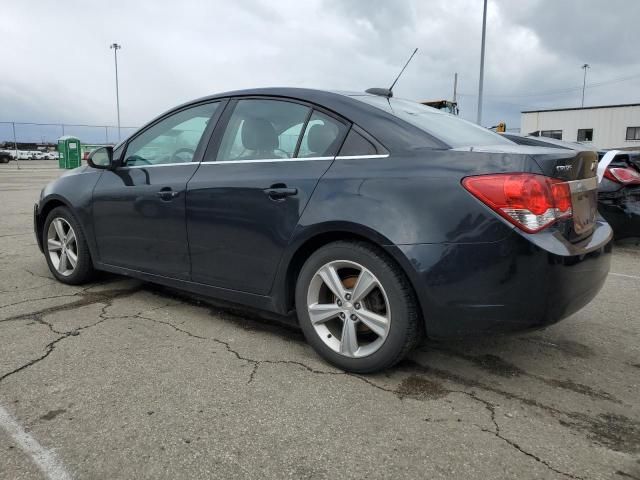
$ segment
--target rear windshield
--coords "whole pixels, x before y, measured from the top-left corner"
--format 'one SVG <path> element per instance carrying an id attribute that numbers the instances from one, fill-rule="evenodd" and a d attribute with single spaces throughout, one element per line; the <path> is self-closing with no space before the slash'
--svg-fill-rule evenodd
<path id="1" fill-rule="evenodd" d="M 491 131 L 477 125 L 436 109 L 411 101 L 372 95 L 353 97 L 359 100 L 384 110 L 430 134 L 453 148 L 477 146 L 484 146 L 514 143 Z"/>

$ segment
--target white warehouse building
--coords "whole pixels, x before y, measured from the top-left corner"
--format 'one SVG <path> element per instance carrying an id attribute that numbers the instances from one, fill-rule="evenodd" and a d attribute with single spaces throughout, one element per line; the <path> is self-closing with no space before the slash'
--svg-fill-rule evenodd
<path id="1" fill-rule="evenodd" d="M 597 148 L 604 149 L 634 147 L 640 148 L 640 104 L 624 104 L 618 105 L 577 108 L 565 108 L 544 110 L 526 111 L 521 112 L 521 135 L 537 134 L 572 142 L 578 141 L 591 144 Z"/>

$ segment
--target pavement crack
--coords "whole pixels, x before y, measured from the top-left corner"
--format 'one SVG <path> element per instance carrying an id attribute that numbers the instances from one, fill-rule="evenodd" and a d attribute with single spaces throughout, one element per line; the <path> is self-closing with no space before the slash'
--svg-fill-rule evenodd
<path id="1" fill-rule="evenodd" d="M 584 480 L 584 477 L 579 476 L 566 472 L 560 470 L 552 466 L 550 463 L 536 455 L 528 451 L 523 448 L 517 443 L 505 437 L 499 431 L 494 431 L 486 429 L 480 429 L 483 431 L 492 434 L 523 454 L 546 466 L 550 470 L 558 474 L 571 478 L 580 480 Z"/>
<path id="2" fill-rule="evenodd" d="M 253 366 L 246 384 L 251 384 L 255 378 L 261 365 L 266 364 L 278 365 L 279 364 L 296 366 L 310 373 L 322 375 L 339 375 L 351 377 L 359 380 L 375 388 L 386 392 L 396 394 L 395 390 L 378 385 L 366 378 L 359 375 L 348 372 L 340 371 L 328 371 L 316 369 L 307 365 L 302 362 L 290 360 L 268 360 L 270 359 L 259 360 L 244 356 L 239 352 L 233 348 L 229 342 L 213 337 L 206 337 L 195 334 L 177 326 L 173 323 L 148 317 L 140 314 L 130 316 L 133 317 L 168 326 L 173 329 L 190 337 L 214 342 L 224 347 L 227 352 L 232 354 L 237 359 Z"/>
<path id="3" fill-rule="evenodd" d="M 73 297 L 78 295 L 78 293 L 71 294 L 61 294 L 52 296 L 42 297 L 31 299 L 26 299 L 11 303 L 0 305 L 0 309 L 2 309 L 13 306 L 37 301 L 55 299 L 60 298 L 64 298 Z"/>
<path id="4" fill-rule="evenodd" d="M 59 342 L 67 338 L 79 335 L 81 331 L 94 327 L 108 319 L 106 318 L 102 318 L 98 321 L 88 325 L 82 326 L 66 332 L 57 331 L 50 322 L 46 322 L 42 317 L 34 317 L 34 320 L 46 326 L 54 333 L 60 335 L 59 337 L 53 340 L 46 345 L 44 354 L 39 357 L 32 360 L 11 371 L 0 376 L 0 383 L 7 378 L 24 370 L 44 360 L 52 353 Z"/>
<path id="5" fill-rule="evenodd" d="M 82 331 L 96 326 L 111 318 L 106 315 L 106 311 L 112 304 L 114 299 L 124 296 L 130 295 L 138 291 L 138 289 L 128 290 L 118 290 L 96 293 L 83 293 L 96 285 L 83 289 L 82 292 L 74 294 L 84 296 L 79 301 L 59 306 L 47 308 L 40 311 L 9 318 L 1 321 L 24 319 L 31 319 L 40 324 L 47 326 L 51 332 L 60 336 L 46 344 L 44 353 L 40 356 L 26 363 L 15 369 L 0 376 L 0 383 L 7 378 L 24 370 L 44 360 L 52 353 L 59 342 L 70 337 L 79 336 Z M 99 320 L 90 324 L 81 326 L 68 331 L 63 331 L 57 330 L 51 322 L 47 322 L 44 318 L 47 315 L 54 312 L 67 310 L 96 303 L 105 303 L 98 316 Z"/>
<path id="6" fill-rule="evenodd" d="M 473 392 L 469 392 L 458 390 L 451 390 L 451 392 L 459 393 L 465 395 L 482 404 L 489 413 L 491 422 L 495 428 L 490 429 L 476 425 L 480 430 L 493 435 L 521 453 L 544 465 L 550 470 L 556 473 L 573 479 L 584 480 L 584 478 L 573 474 L 562 471 L 554 467 L 548 462 L 540 457 L 526 450 L 516 442 L 504 436 L 496 419 L 496 413 L 495 411 L 496 405 L 479 397 Z"/>
<path id="7" fill-rule="evenodd" d="M 129 296 L 138 292 L 142 288 L 109 290 L 100 292 L 88 292 L 97 285 L 92 285 L 72 294 L 64 294 L 53 296 L 24 300 L 11 304 L 0 306 L 0 309 L 13 305 L 50 299 L 61 298 L 77 298 L 77 300 L 67 303 L 46 308 L 33 312 L 26 313 L 13 316 L 0 320 L 0 323 L 19 320 L 30 319 L 38 316 L 42 316 L 57 312 L 71 310 L 76 308 L 98 303 L 103 303 L 118 298 Z"/>
<path id="8" fill-rule="evenodd" d="M 39 357 L 30 361 L 11 371 L 0 376 L 0 383 L 9 377 L 34 365 L 47 358 L 53 351 L 57 343 L 67 337 L 66 335 L 63 335 L 54 340 L 46 345 L 45 349 L 45 353 Z"/>

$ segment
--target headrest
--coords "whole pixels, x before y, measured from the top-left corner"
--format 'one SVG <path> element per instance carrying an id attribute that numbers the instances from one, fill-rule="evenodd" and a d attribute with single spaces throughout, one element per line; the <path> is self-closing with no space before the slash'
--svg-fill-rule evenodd
<path id="1" fill-rule="evenodd" d="M 278 147 L 279 143 L 277 134 L 272 124 L 267 120 L 263 118 L 249 118 L 245 119 L 242 127 L 241 138 L 244 148 L 251 150 L 271 150 Z"/>
<path id="2" fill-rule="evenodd" d="M 310 128 L 307 142 L 310 151 L 321 156 L 325 154 L 333 142 L 336 138 L 335 128 L 326 124 L 315 124 Z"/>

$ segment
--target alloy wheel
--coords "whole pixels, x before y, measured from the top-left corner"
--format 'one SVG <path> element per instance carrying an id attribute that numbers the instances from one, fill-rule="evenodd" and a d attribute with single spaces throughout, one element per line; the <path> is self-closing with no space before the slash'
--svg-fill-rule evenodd
<path id="1" fill-rule="evenodd" d="M 73 229 L 68 221 L 60 217 L 56 217 L 50 222 L 47 233 L 47 246 L 49 257 L 53 266 L 60 275 L 67 276 L 71 275 L 75 270 L 78 259 L 78 252 L 77 239 Z"/>
<path id="2" fill-rule="evenodd" d="M 315 274 L 310 283 L 307 294 L 307 309 L 312 326 L 325 344 L 334 351 L 346 357 L 357 358 L 371 355 L 381 347 L 388 335 L 391 321 L 391 312 L 389 302 L 382 284 L 374 274 L 363 266 L 355 262 L 344 260 L 336 260 L 323 265 Z"/>

